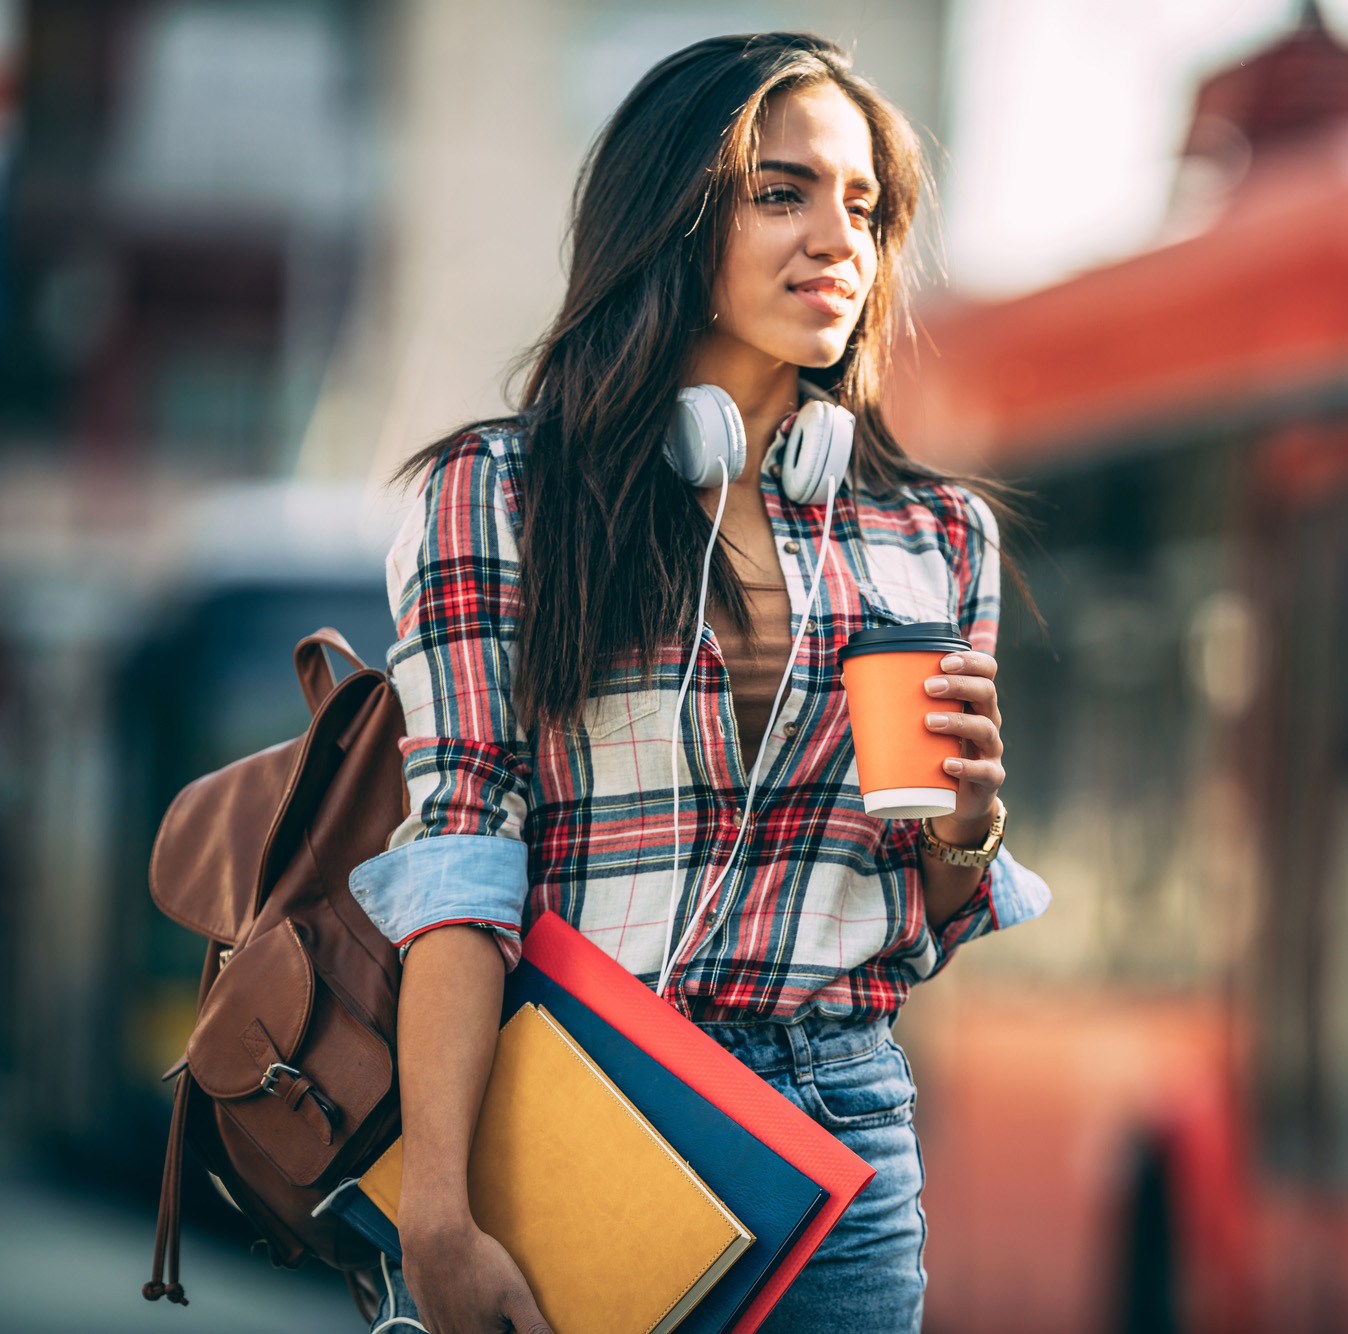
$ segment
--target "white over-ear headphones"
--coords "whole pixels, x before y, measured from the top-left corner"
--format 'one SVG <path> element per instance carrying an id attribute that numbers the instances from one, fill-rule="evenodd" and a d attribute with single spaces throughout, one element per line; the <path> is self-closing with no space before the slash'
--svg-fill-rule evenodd
<path id="1" fill-rule="evenodd" d="M 695 487 L 709 487 L 721 483 L 719 460 L 725 459 L 730 482 L 741 476 L 747 457 L 745 430 L 738 409 L 728 393 L 716 385 L 704 384 L 681 390 L 663 452 L 677 473 Z M 813 505 L 825 502 L 828 476 L 842 480 L 850 460 L 855 419 L 851 413 L 801 381 L 809 400 L 798 412 L 783 453 L 781 479 L 784 492 L 797 505 Z"/>
<path id="2" fill-rule="evenodd" d="M 747 454 L 745 429 L 738 409 L 728 393 L 717 386 L 705 384 L 681 390 L 664 451 L 675 471 L 694 486 L 721 485 L 721 496 L 704 558 L 695 640 L 676 703 L 671 749 L 674 829 L 673 868 L 669 908 L 657 993 L 664 994 L 679 956 L 696 931 L 703 913 L 729 872 L 749 823 L 761 762 L 818 594 L 827 553 L 834 501 L 850 460 L 855 418 L 804 380 L 799 383 L 808 400 L 799 410 L 784 448 L 781 477 L 783 492 L 798 505 L 826 504 L 820 550 L 805 608 L 753 765 L 740 828 L 725 865 L 710 887 L 696 899 L 687 927 L 676 946 L 673 942 L 673 927 L 679 900 L 679 791 L 678 758 L 683 704 L 700 649 L 710 566 L 730 483 L 742 474 Z"/>

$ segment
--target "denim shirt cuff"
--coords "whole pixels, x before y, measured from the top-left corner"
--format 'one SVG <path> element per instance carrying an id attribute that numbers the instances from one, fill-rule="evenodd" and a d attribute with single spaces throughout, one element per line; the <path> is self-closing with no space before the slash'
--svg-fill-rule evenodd
<path id="1" fill-rule="evenodd" d="M 1004 843 L 991 865 L 990 897 L 996 928 L 1003 929 L 1041 916 L 1051 903 L 1051 892 L 1041 876 L 1018 864 Z"/>
<path id="2" fill-rule="evenodd" d="M 401 947 L 433 927 L 461 923 L 476 924 L 517 940 L 528 883 L 528 849 L 522 841 L 491 835 L 431 835 L 397 847 L 356 866 L 348 881 L 354 898 L 385 937 Z"/>

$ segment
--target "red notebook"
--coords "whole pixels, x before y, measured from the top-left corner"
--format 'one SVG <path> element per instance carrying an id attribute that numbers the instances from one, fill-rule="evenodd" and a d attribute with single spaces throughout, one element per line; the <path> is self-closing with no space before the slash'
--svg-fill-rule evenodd
<path id="1" fill-rule="evenodd" d="M 775 1152 L 829 1192 L 829 1198 L 734 1328 L 732 1334 L 753 1334 L 858 1193 L 873 1178 L 875 1170 L 590 941 L 550 911 L 536 921 L 523 941 L 523 955 L 527 960 Z"/>

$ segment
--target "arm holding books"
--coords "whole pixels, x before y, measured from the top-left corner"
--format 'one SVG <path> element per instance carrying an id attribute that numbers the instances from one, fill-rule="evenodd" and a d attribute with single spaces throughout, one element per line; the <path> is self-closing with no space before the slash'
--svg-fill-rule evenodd
<path id="1" fill-rule="evenodd" d="M 404 1166 L 398 1224 L 404 1255 L 404 1275 L 425 1325 L 436 1334 L 495 1334 L 507 1318 L 519 1334 L 550 1334 L 519 1270 L 502 1246 L 477 1228 L 467 1205 L 466 1162 L 496 1045 L 505 970 L 519 960 L 520 918 L 528 884 L 528 849 L 523 840 L 531 769 L 526 738 L 513 713 L 509 675 L 515 646 L 518 551 L 508 499 L 489 440 L 471 435 L 452 443 L 428 472 L 387 560 L 388 587 L 398 635 L 389 655 L 389 672 L 404 711 L 407 735 L 401 743 L 411 811 L 382 853 L 354 869 L 351 892 L 381 932 L 404 951 L 398 1018 Z"/>
<path id="2" fill-rule="evenodd" d="M 427 932 L 412 943 L 405 959 L 398 1018 L 404 1159 L 398 1226 L 404 1254 L 404 1276 L 424 1324 L 436 1334 L 496 1334 L 505 1320 L 519 1334 L 551 1334 L 520 1271 L 503 1247 L 476 1227 L 467 1203 L 467 1163 L 476 1121 L 494 1055 L 500 1019 L 504 961 L 490 934 L 474 926 L 454 925 Z"/>

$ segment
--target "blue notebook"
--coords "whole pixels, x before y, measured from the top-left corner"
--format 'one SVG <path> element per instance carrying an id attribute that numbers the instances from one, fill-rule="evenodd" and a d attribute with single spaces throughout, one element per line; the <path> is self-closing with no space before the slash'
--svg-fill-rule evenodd
<path id="1" fill-rule="evenodd" d="M 827 1199 L 829 1193 L 688 1086 L 525 959 L 506 977 L 502 1024 L 527 1002 L 544 1006 L 756 1239 L 679 1326 L 680 1334 L 713 1334 L 730 1329 Z"/>

